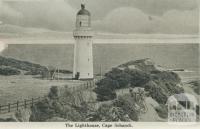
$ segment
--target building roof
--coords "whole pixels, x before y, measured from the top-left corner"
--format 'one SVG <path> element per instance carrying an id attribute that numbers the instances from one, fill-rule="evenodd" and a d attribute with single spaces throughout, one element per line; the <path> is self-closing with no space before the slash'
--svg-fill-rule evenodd
<path id="1" fill-rule="evenodd" d="M 90 16 L 91 15 L 89 11 L 85 9 L 85 5 L 83 4 L 81 4 L 81 10 L 76 14 L 79 15 L 86 15 Z"/>
<path id="2" fill-rule="evenodd" d="M 170 104 L 168 103 L 172 104 L 173 102 L 182 101 L 188 101 L 193 102 L 194 105 L 198 105 L 197 99 L 192 95 L 187 93 L 183 93 L 179 94 L 176 94 L 169 97 L 167 103 Z"/>

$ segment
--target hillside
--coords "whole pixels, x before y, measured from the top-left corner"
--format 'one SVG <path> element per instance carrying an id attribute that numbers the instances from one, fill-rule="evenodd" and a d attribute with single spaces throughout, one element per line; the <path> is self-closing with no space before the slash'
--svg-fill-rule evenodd
<path id="1" fill-rule="evenodd" d="M 156 63 L 149 59 L 143 59 L 141 60 L 131 61 L 118 66 L 118 67 L 113 68 L 112 70 L 105 74 L 105 78 L 101 80 L 101 81 L 97 83 L 98 87 L 95 90 L 98 96 L 98 100 L 100 101 L 111 100 L 115 98 L 116 96 L 115 90 L 119 89 L 128 88 L 140 87 L 145 88 L 145 91 L 154 99 L 160 104 L 165 104 L 167 100 L 167 98 L 171 95 L 180 93 L 184 92 L 183 88 L 180 85 L 181 80 L 178 74 L 174 73 L 174 72 L 162 69 L 161 71 L 156 65 Z"/>
<path id="2" fill-rule="evenodd" d="M 0 56 L 0 67 L 1 67 L 0 71 L 0 75 L 15 75 L 20 74 L 20 71 L 24 71 L 25 73 L 23 74 L 28 75 L 41 75 L 46 72 L 50 70 L 45 66 L 43 66 L 39 64 L 32 63 L 27 61 L 23 61 L 11 58 L 7 58 L 7 57 Z M 66 70 L 61 70 L 58 72 L 66 74 L 67 73 L 71 73 L 70 71 Z M 51 68 L 50 71 L 54 69 L 52 68 Z"/>
<path id="3" fill-rule="evenodd" d="M 22 61 L 11 58 L 8 58 L 0 56 L 0 66 L 8 67 L 13 68 L 17 70 L 22 70 L 27 72 L 25 73 L 36 74 L 34 75 L 41 74 L 41 72 L 46 70 L 46 67 L 42 66 L 38 64 L 31 63 L 26 61 Z"/>

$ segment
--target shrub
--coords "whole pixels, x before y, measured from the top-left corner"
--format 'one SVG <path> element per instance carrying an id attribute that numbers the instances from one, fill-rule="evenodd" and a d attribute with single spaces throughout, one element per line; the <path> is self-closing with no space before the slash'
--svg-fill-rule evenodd
<path id="1" fill-rule="evenodd" d="M 32 113 L 30 119 L 30 121 L 36 121 L 40 122 L 45 121 L 48 119 L 52 118 L 54 116 L 55 112 L 54 108 L 51 107 L 51 109 L 49 103 L 51 103 L 47 100 L 44 101 L 36 103 L 32 108 L 31 107 Z"/>
<path id="2" fill-rule="evenodd" d="M 15 75 L 19 75 L 21 72 L 18 70 L 11 68 L 0 68 L 0 75 L 8 76 Z"/>
<path id="3" fill-rule="evenodd" d="M 132 87 L 137 86 L 138 87 L 139 86 L 143 87 L 144 85 L 145 84 L 150 81 L 150 74 L 146 72 L 139 70 L 135 70 L 125 69 L 125 73 L 126 72 L 130 75 L 131 79 L 130 77 L 130 83 Z"/>
<path id="4" fill-rule="evenodd" d="M 173 72 L 167 71 L 152 71 L 151 74 L 152 77 L 157 78 L 157 80 L 164 82 L 176 84 L 180 83 L 181 81 L 180 77 L 178 76 L 179 75 Z"/>
<path id="5" fill-rule="evenodd" d="M 135 86 L 142 86 L 147 83 L 150 79 L 149 74 L 143 72 L 138 70 L 133 70 L 126 68 L 125 70 L 121 70 L 117 68 L 113 68 L 111 72 L 106 73 L 106 78 L 102 79 L 101 81 L 97 83 L 97 88 L 94 90 L 97 94 L 97 100 L 101 101 L 112 100 L 116 98 L 116 94 L 115 91 L 116 89 L 120 89 L 125 88 L 130 86 L 134 87 Z"/>
<path id="6" fill-rule="evenodd" d="M 145 85 L 145 89 L 149 92 L 150 96 L 154 99 L 159 103 L 161 104 L 165 104 L 168 98 L 168 96 L 166 92 L 163 88 L 153 81 L 151 81 Z"/>
<path id="7" fill-rule="evenodd" d="M 109 122 L 122 121 L 138 121 L 138 114 L 139 116 L 137 109 L 136 111 L 135 103 L 131 97 L 129 96 L 122 96 L 124 97 L 120 97 L 114 101 L 109 101 L 107 102 L 102 104 L 92 116 L 92 121 L 105 121 Z"/>
<path id="8" fill-rule="evenodd" d="M 113 105 L 117 107 L 119 107 L 123 110 L 124 114 L 127 114 L 131 120 L 136 121 L 140 120 L 139 119 L 138 114 L 139 116 L 137 109 L 136 111 L 135 102 L 132 100 L 134 99 L 129 96 L 122 96 L 124 97 L 119 97 L 114 103 Z"/>
<path id="9" fill-rule="evenodd" d="M 58 91 L 58 87 L 56 86 L 52 86 L 50 89 L 50 91 L 48 95 L 49 98 L 52 99 L 57 99 L 59 95 Z"/>
<path id="10" fill-rule="evenodd" d="M 196 112 L 198 116 L 200 111 L 200 106 L 198 104 L 196 107 Z"/>
<path id="11" fill-rule="evenodd" d="M 98 87 L 94 90 L 97 94 L 97 100 L 99 101 L 103 101 L 112 100 L 116 98 L 116 96 L 117 96 L 115 91 L 107 87 Z"/>
<path id="12" fill-rule="evenodd" d="M 101 105 L 97 111 L 96 116 L 95 114 L 96 118 L 96 121 L 103 121 L 110 122 L 125 121 L 130 121 L 130 118 L 129 118 L 127 113 L 120 107 L 117 107 L 112 104 L 104 104 L 102 105 Z"/>
<path id="13" fill-rule="evenodd" d="M 188 83 L 191 84 L 195 93 L 198 93 L 196 94 L 200 95 L 200 80 L 195 80 Z"/>
<path id="14" fill-rule="evenodd" d="M 168 116 L 168 109 L 166 105 L 160 104 L 159 106 L 155 108 L 156 112 L 158 113 L 159 117 L 163 118 L 167 118 Z"/>

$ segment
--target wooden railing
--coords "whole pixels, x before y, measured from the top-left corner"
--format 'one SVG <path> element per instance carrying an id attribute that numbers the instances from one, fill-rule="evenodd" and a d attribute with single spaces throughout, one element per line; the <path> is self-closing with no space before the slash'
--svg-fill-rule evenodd
<path id="1" fill-rule="evenodd" d="M 35 104 L 36 103 L 40 101 L 45 99 L 47 97 L 45 96 L 43 97 L 34 98 L 28 99 L 24 99 L 24 101 L 18 101 L 14 103 L 9 103 L 5 105 L 0 105 L 0 114 L 8 113 L 18 111 L 18 110 L 23 108 L 24 109 L 29 108 Z"/>
<path id="2" fill-rule="evenodd" d="M 29 99 L 25 99 L 22 101 L 18 101 L 14 103 L 9 103 L 5 105 L 0 105 L 0 114 L 2 114 L 14 112 L 19 110 L 20 109 L 24 109 L 29 108 L 35 104 L 39 102 L 44 100 L 47 96 L 46 94 L 45 96 L 41 97 L 33 98 Z M 95 83 L 97 80 L 95 81 L 86 81 L 82 84 L 78 86 L 70 87 L 68 89 L 73 92 L 81 91 L 93 88 L 96 86 Z"/>

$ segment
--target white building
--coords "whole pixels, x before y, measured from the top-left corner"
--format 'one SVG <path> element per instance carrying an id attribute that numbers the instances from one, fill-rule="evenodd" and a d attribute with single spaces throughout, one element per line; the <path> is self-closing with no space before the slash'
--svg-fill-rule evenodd
<path id="1" fill-rule="evenodd" d="M 77 13 L 76 24 L 76 28 L 74 31 L 74 37 L 76 41 L 75 43 L 74 50 L 74 57 L 73 74 L 73 78 L 82 80 L 87 79 L 93 79 L 93 50 L 92 52 L 93 46 L 92 48 L 93 44 L 92 36 L 93 38 L 93 33 L 91 29 L 91 16 L 90 12 L 85 9 L 85 5 L 82 4 L 81 6 L 81 10 Z"/>

